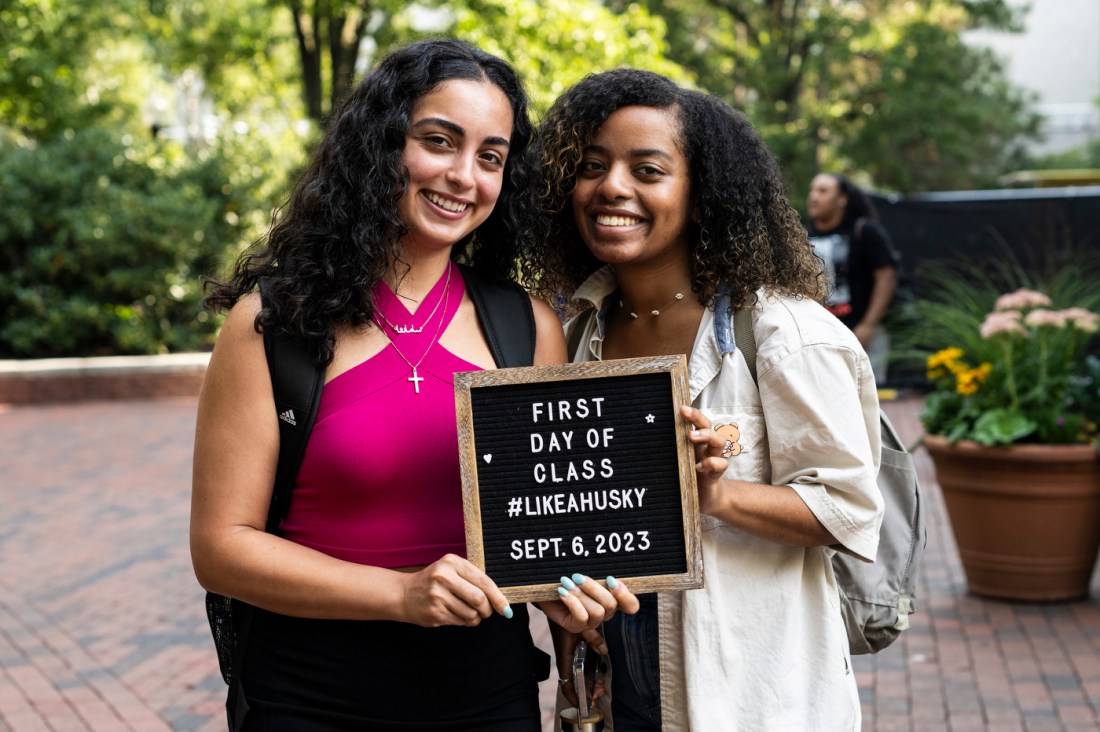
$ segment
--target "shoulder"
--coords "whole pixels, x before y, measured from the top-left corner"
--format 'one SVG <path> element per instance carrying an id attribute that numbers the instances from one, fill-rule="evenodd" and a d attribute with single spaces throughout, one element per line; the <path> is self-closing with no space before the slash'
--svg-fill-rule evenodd
<path id="1" fill-rule="evenodd" d="M 219 344 L 226 340 L 241 340 L 248 341 L 253 339 L 262 340 L 262 335 L 256 331 L 255 325 L 256 319 L 262 307 L 262 301 L 259 293 L 253 292 L 242 297 L 228 312 L 218 337 Z"/>
<path id="2" fill-rule="evenodd" d="M 824 347 L 850 352 L 853 358 L 863 351 L 851 330 L 815 300 L 760 291 L 753 313 L 754 331 L 758 346 L 758 359 L 774 363 L 794 353 L 817 347 Z"/>
<path id="3" fill-rule="evenodd" d="M 202 391 L 204 400 L 227 403 L 238 403 L 238 399 L 270 399 L 270 380 L 266 365 L 267 361 L 262 334 L 256 331 L 255 320 L 262 306 L 259 293 L 252 293 L 242 298 L 231 308 L 219 333 L 205 376 Z"/>
<path id="4" fill-rule="evenodd" d="M 853 228 L 853 232 L 858 232 L 855 237 L 858 241 L 872 245 L 880 245 L 889 243 L 890 239 L 888 232 L 881 223 L 868 217 L 864 217 L 857 220 Z"/>
<path id="5" fill-rule="evenodd" d="M 529 295 L 534 315 L 536 334 L 535 364 L 561 363 L 566 361 L 566 348 L 562 323 L 558 314 L 547 302 Z"/>

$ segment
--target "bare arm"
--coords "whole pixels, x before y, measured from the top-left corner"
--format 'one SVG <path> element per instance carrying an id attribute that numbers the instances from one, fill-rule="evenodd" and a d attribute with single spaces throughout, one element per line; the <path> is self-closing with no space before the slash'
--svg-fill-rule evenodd
<path id="1" fill-rule="evenodd" d="M 867 311 L 861 321 L 852 329 L 865 349 L 870 345 L 872 337 L 888 311 L 897 287 L 896 269 L 887 265 L 874 270 L 871 296 Z"/>

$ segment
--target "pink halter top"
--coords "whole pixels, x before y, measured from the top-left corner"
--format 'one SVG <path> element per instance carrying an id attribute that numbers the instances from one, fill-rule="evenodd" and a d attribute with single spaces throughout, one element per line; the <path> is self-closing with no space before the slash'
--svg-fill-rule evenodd
<path id="1" fill-rule="evenodd" d="M 466 554 L 452 373 L 480 369 L 445 350 L 438 342 L 460 306 L 466 288 L 461 273 L 452 262 L 449 280 L 446 272 L 412 315 L 386 284 L 380 282 L 375 291 L 376 319 L 393 343 L 371 358 L 327 382 L 282 529 L 284 537 L 346 561 L 391 568 L 432 563 L 447 553 Z M 422 326 L 420 333 L 399 331 Z M 412 381 L 414 364 L 419 381 Z"/>

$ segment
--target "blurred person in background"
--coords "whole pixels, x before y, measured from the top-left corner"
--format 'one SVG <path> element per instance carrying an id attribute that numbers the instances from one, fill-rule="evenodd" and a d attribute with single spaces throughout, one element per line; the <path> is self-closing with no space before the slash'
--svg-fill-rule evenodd
<path id="1" fill-rule="evenodd" d="M 850 328 L 869 355 L 877 382 L 880 386 L 886 383 L 890 337 L 882 323 L 889 310 L 897 288 L 898 257 L 888 234 L 879 221 L 874 205 L 863 191 L 844 175 L 832 173 L 819 173 L 812 181 L 807 202 L 809 222 L 807 228 L 815 252 L 824 262 L 829 291 L 826 301 L 827 308 Z"/>

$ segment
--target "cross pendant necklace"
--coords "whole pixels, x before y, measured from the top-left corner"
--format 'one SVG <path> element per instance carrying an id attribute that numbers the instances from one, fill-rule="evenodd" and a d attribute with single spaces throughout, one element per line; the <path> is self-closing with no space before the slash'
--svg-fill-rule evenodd
<path id="1" fill-rule="evenodd" d="M 426 379 L 418 375 L 418 367 L 424 360 L 440 336 L 443 322 L 446 316 L 446 306 L 438 321 L 436 331 L 432 339 L 418 361 L 414 364 L 406 357 L 393 340 L 386 332 L 383 324 L 375 320 L 374 322 L 398 355 L 411 368 L 411 376 L 406 379 L 414 385 L 415 394 L 420 395 L 420 383 Z M 449 300 L 450 270 L 449 270 L 441 302 Z M 382 315 L 377 310 L 376 315 Z"/>

